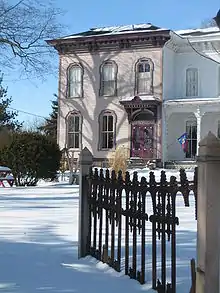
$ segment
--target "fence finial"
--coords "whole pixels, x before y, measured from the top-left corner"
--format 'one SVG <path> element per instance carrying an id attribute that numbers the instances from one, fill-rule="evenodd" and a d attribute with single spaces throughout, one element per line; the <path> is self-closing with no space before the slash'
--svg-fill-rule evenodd
<path id="1" fill-rule="evenodd" d="M 92 163 L 93 159 L 92 153 L 90 151 L 87 147 L 83 147 L 85 148 L 81 151 L 79 161 L 80 165 L 90 165 Z"/>
<path id="2" fill-rule="evenodd" d="M 89 192 L 89 183 L 87 179 L 88 175 L 92 174 L 91 170 L 93 162 L 93 158 L 92 154 L 86 146 L 81 152 L 80 155 L 79 159 L 80 171 L 80 184 L 79 205 L 79 231 L 78 250 L 78 254 L 79 258 L 82 257 L 86 256 L 87 252 L 88 252 L 87 249 L 90 241 L 89 238 L 89 212 L 88 208 Z"/>

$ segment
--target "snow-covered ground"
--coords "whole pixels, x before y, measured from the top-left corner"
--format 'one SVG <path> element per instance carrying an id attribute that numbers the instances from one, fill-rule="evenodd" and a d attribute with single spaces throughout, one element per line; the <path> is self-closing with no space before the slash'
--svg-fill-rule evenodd
<path id="1" fill-rule="evenodd" d="M 150 293 L 155 291 L 151 290 L 151 282 L 150 276 L 146 284 L 142 286 L 136 281 L 131 280 L 122 273 L 117 273 L 106 265 L 98 262 L 90 257 L 78 260 L 77 250 L 78 228 L 78 213 L 79 191 L 77 186 L 70 186 L 65 183 L 52 184 L 48 183 L 43 183 L 34 188 L 0 188 L 0 292 L 33 293 L 67 293 L 71 292 L 86 293 L 109 293 L 122 291 L 129 293 L 145 292 Z M 177 274 L 178 280 L 177 293 L 188 293 L 190 285 L 190 258 L 195 257 L 196 239 L 196 222 L 194 218 L 194 202 L 192 196 L 190 208 L 184 208 L 182 197 L 178 197 L 177 202 L 178 206 L 177 211 L 180 221 L 177 236 Z M 176 174 L 171 171 L 168 176 Z M 189 172 L 190 180 L 193 172 Z M 158 179 L 158 171 L 155 175 Z M 151 275 L 150 270 L 147 276 Z"/>

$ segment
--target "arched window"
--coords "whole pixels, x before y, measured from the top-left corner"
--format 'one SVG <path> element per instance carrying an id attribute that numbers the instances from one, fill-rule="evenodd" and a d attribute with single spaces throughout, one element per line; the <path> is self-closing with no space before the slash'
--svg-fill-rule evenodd
<path id="1" fill-rule="evenodd" d="M 115 112 L 108 110 L 104 110 L 106 111 L 102 111 L 99 117 L 99 128 L 100 132 L 99 137 L 99 149 L 102 150 L 107 150 L 115 148 L 116 144 L 116 116 Z"/>
<path id="2" fill-rule="evenodd" d="M 143 59 L 138 60 L 138 63 L 137 61 L 135 69 L 136 75 L 136 88 L 135 90 L 136 94 L 147 94 L 145 95 L 152 94 L 153 92 L 153 70 L 154 70 L 153 66 L 153 62 L 149 59 L 141 58 Z"/>
<path id="3" fill-rule="evenodd" d="M 117 67 L 116 62 L 108 60 L 110 61 L 106 61 L 101 65 L 100 70 L 100 95 L 103 96 L 116 96 L 117 92 Z"/>
<path id="4" fill-rule="evenodd" d="M 82 130 L 82 118 L 80 113 L 78 112 L 73 112 L 69 114 L 68 115 L 66 120 L 67 124 L 67 146 L 68 148 L 79 149 L 81 148 Z"/>
<path id="5" fill-rule="evenodd" d="M 194 97 L 198 96 L 198 69 L 196 68 L 188 68 L 186 71 L 186 96 L 189 97 Z"/>
<path id="6" fill-rule="evenodd" d="M 68 97 L 73 98 L 78 97 L 82 97 L 83 95 L 83 69 L 81 65 L 77 64 L 72 64 L 68 69 Z"/>

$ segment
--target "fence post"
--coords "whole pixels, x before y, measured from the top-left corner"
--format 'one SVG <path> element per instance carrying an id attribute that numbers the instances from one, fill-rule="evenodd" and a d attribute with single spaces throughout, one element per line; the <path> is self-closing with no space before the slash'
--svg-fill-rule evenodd
<path id="1" fill-rule="evenodd" d="M 210 131 L 207 136 L 199 142 L 198 169 L 198 206 L 197 229 L 197 264 L 196 287 L 196 293 L 206 293 L 210 292 L 215 293 L 219 293 L 220 286 L 219 282 L 220 270 L 219 258 L 220 250 L 219 226 L 220 218 L 220 140 L 213 134 Z"/>
<path id="2" fill-rule="evenodd" d="M 93 161 L 93 157 L 90 151 L 86 147 L 81 151 L 79 159 L 80 173 L 80 180 L 79 201 L 79 224 L 78 245 L 78 256 L 79 258 L 84 257 L 86 256 L 87 250 L 87 238 L 89 233 L 88 229 L 89 219 L 88 198 L 89 187 L 88 183 L 87 178 L 86 178 L 89 173 L 89 170 L 92 165 Z"/>

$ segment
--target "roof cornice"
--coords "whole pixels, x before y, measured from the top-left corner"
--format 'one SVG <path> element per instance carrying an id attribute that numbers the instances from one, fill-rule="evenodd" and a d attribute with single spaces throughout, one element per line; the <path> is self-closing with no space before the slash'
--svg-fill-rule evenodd
<path id="1" fill-rule="evenodd" d="M 169 30 L 150 32 L 145 33 L 143 32 L 128 33 L 113 35 L 81 37 L 77 38 L 56 39 L 52 40 L 47 40 L 47 43 L 52 46 L 60 53 L 83 52 L 90 52 L 106 50 L 124 49 L 148 47 L 150 48 L 159 47 L 163 47 L 165 43 L 169 40 L 170 36 Z"/>

